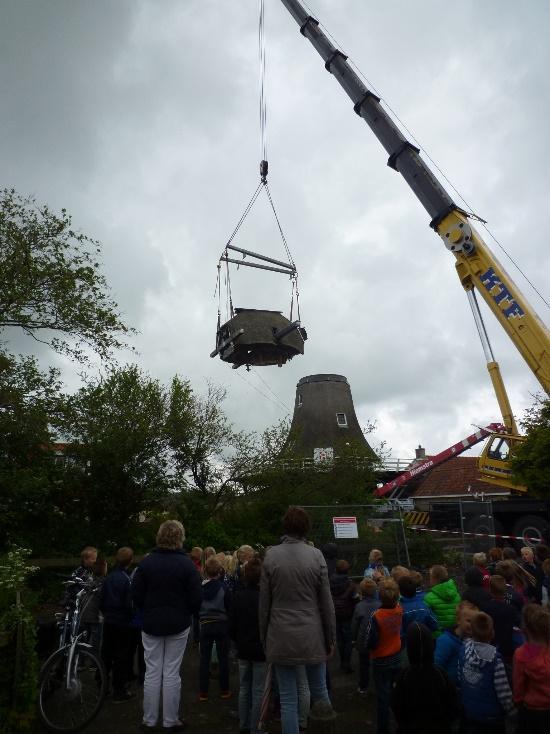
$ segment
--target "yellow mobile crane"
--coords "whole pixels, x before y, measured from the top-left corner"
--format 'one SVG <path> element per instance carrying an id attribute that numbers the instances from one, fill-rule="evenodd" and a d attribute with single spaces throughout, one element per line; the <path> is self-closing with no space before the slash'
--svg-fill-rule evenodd
<path id="1" fill-rule="evenodd" d="M 381 105 L 379 97 L 368 89 L 349 64 L 345 55 L 333 45 L 319 25 L 319 21 L 310 15 L 297 0 L 281 0 L 300 27 L 300 33 L 311 42 L 324 61 L 325 69 L 334 76 L 353 102 L 353 109 L 368 125 L 388 153 L 388 166 L 401 174 L 430 216 L 430 225 L 439 235 L 456 260 L 455 266 L 461 283 L 466 291 L 483 346 L 489 371 L 501 412 L 506 432 L 491 435 L 479 460 L 479 468 L 484 480 L 518 491 L 526 489 L 513 484 L 507 459 L 510 450 L 516 442 L 521 441 L 497 362 L 494 358 L 475 296 L 479 292 L 546 392 L 550 394 L 550 332 L 534 311 L 472 224 L 471 217 L 455 203 L 420 156 L 420 150 L 407 140 Z"/>

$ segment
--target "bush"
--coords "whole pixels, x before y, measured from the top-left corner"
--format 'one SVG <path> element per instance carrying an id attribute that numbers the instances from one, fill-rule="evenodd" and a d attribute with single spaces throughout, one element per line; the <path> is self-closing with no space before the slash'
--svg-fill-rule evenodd
<path id="1" fill-rule="evenodd" d="M 415 567 L 425 568 L 435 564 L 442 564 L 446 562 L 444 549 L 439 545 L 429 533 L 416 532 L 412 530 L 406 529 L 406 535 L 411 565 Z"/>
<path id="2" fill-rule="evenodd" d="M 31 731 L 35 719 L 39 665 L 35 650 L 36 642 L 36 624 L 27 606 L 29 601 L 25 583 L 29 575 L 35 571 L 35 567 L 28 566 L 27 561 L 30 551 L 15 546 L 0 561 L 0 733 L 5 734 L 17 734 Z"/>

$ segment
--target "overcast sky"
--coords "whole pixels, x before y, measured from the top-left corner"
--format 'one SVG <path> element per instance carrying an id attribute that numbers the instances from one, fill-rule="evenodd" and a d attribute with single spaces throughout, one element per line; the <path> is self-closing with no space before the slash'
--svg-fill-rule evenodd
<path id="1" fill-rule="evenodd" d="M 236 371 L 208 354 L 214 347 L 217 303 L 213 296 L 218 257 L 259 180 L 258 0 L 0 0 L 1 184 L 70 212 L 77 227 L 104 243 L 104 271 L 127 321 L 141 332 L 135 340 L 139 364 L 162 381 L 181 373 L 201 392 L 209 380 L 228 386 L 227 412 L 238 427 L 263 429 L 285 415 L 293 404 L 297 380 L 308 374 L 332 372 L 348 376 L 360 422 L 377 421 L 373 445 L 385 440 L 395 457 L 410 457 L 420 442 L 432 454 L 500 416 L 471 314 L 454 268 L 454 259 L 428 225 L 428 216 L 401 177 L 385 165 L 388 158 L 279 0 L 266 0 L 268 137 L 271 189 L 300 277 L 302 320 L 309 334 L 304 354 L 285 366 Z M 406 124 L 477 213 L 486 218 L 493 233 L 548 299 L 550 263 L 546 221 L 549 185 L 550 51 L 550 4 L 545 0 L 458 0 L 450 5 L 433 0 L 310 0 L 310 8 Z M 540 386 L 484 304 L 490 333 L 516 415 L 521 416 Z M 285 277 L 242 268 L 232 280 L 235 306 L 288 310 L 291 290 Z M 264 198 L 260 199 L 235 243 L 281 259 L 285 254 Z M 493 243 L 488 242 L 545 323 L 550 321 L 548 310 Z M 62 366 L 68 385 L 77 386 L 76 368 L 49 355 L 48 360 Z"/>

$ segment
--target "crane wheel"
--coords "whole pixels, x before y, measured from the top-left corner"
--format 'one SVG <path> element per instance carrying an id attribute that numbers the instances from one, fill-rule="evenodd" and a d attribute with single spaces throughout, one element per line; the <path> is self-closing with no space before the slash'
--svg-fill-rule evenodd
<path id="1" fill-rule="evenodd" d="M 547 544 L 550 540 L 550 524 L 545 518 L 535 515 L 526 515 L 519 518 L 515 523 L 513 527 L 513 534 L 518 537 L 519 541 L 524 546 L 534 547 L 542 542 Z M 537 540 L 528 540 L 533 537 Z"/>

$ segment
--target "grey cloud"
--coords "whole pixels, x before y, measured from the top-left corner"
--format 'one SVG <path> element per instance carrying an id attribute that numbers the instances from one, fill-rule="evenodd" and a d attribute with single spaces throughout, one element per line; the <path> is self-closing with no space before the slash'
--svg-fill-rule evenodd
<path id="1" fill-rule="evenodd" d="M 303 319 L 310 335 L 305 355 L 282 368 L 241 374 L 208 357 L 213 345 L 217 305 L 213 295 L 217 258 L 256 184 L 259 158 L 256 2 L 213 0 L 141 0 L 137 2 L 11 2 L 0 30 L 1 92 L 10 101 L 0 143 L 5 183 L 72 212 L 76 224 L 104 241 L 106 273 L 123 310 L 142 333 L 136 339 L 139 363 L 164 380 L 176 371 L 190 377 L 199 390 L 207 378 L 229 386 L 227 409 L 237 425 L 262 429 L 285 412 L 259 377 L 291 408 L 297 380 L 308 373 L 335 371 L 349 377 L 361 422 L 380 417 L 377 437 L 387 440 L 396 453 L 409 454 L 420 439 L 434 451 L 470 432 L 471 423 L 498 418 L 472 319 L 450 255 L 429 228 L 426 215 L 401 178 L 388 168 L 381 148 L 279 2 L 268 2 L 268 143 L 270 183 L 282 223 L 300 271 Z M 520 264 L 548 295 L 549 258 L 539 214 L 545 211 L 550 153 L 545 145 L 550 98 L 545 78 L 550 54 L 545 33 L 550 7 L 541 0 L 521 8 L 514 2 L 463 0 L 444 13 L 439 2 L 366 4 L 361 0 L 317 0 L 311 8 L 407 123 Z M 241 270 L 233 276 L 235 303 L 288 310 L 290 293 L 285 279 Z M 486 320 L 518 414 L 527 403 L 537 384 L 489 313 Z M 280 257 L 283 252 L 269 211 L 262 200 L 238 236 L 242 245 Z M 527 296 L 545 319 L 547 314 L 525 288 Z M 63 363 L 67 378 L 75 385 L 70 367 Z"/>

